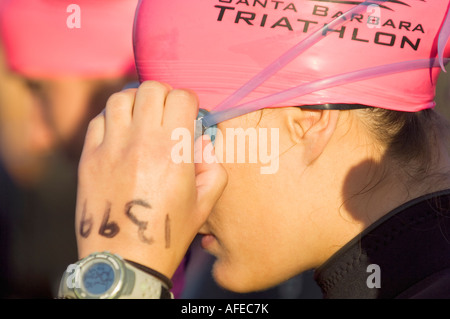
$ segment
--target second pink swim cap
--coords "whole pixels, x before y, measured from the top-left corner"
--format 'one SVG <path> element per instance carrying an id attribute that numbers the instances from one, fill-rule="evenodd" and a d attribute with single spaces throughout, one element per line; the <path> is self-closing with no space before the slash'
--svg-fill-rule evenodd
<path id="1" fill-rule="evenodd" d="M 140 0 L 135 22 L 134 39 L 135 58 L 140 80 L 156 80 L 166 82 L 175 87 L 192 89 L 199 95 L 200 107 L 215 112 L 223 112 L 248 102 L 263 100 L 259 106 L 271 107 L 334 104 L 359 104 L 401 111 L 415 111 L 434 107 L 435 87 L 441 64 L 450 53 L 447 43 L 448 29 L 447 13 L 450 1 L 393 0 L 365 1 L 309 0 L 275 1 L 269 0 L 190 0 L 150 1 Z"/>
<path id="2" fill-rule="evenodd" d="M 95 78 L 103 78 L 135 74 L 135 68 L 133 51 L 132 36 L 133 23 L 137 0 L 79 0 L 75 1 L 53 0 L 0 0 L 0 37 L 6 57 L 6 61 L 10 69 L 27 77 L 50 78 L 65 76 L 75 76 Z"/>

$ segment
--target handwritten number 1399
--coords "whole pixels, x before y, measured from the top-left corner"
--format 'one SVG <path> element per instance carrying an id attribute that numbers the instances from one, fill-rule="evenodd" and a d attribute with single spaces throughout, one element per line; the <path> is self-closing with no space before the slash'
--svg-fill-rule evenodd
<path id="1" fill-rule="evenodd" d="M 140 220 L 133 212 L 133 207 L 139 206 L 139 207 L 150 210 L 151 206 L 143 200 L 135 200 L 127 203 L 124 210 L 126 215 L 132 223 L 139 227 L 137 231 L 139 240 L 147 244 L 151 244 L 155 241 L 152 237 L 146 236 L 144 232 L 147 231 L 148 221 Z M 111 203 L 107 201 L 106 207 L 98 233 L 100 235 L 107 238 L 114 238 L 120 231 L 120 226 L 115 222 L 110 220 L 111 208 Z M 79 229 L 79 234 L 84 238 L 88 238 L 92 231 L 94 222 L 92 216 L 87 216 L 87 204 L 85 201 L 83 208 Z M 167 214 L 165 222 L 165 248 L 170 248 L 170 220 Z"/>

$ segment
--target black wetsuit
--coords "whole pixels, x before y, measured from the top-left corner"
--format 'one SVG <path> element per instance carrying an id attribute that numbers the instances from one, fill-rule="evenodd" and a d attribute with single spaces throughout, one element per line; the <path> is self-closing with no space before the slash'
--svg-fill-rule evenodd
<path id="1" fill-rule="evenodd" d="M 315 279 L 322 290 L 324 298 L 419 298 L 450 299 L 450 189 L 417 198 L 407 203 L 389 213 L 372 225 L 342 248 L 325 263 L 315 271 Z"/>

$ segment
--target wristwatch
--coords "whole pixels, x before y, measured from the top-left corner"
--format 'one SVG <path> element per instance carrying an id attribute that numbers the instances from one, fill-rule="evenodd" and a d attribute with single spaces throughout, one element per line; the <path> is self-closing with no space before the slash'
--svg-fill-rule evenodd
<path id="1" fill-rule="evenodd" d="M 99 253 L 94 253 L 76 263 L 69 266 L 62 276 L 58 294 L 58 298 L 72 299 L 173 299 L 173 295 L 170 291 L 172 284 L 169 278 L 149 268 L 131 261 L 124 259 L 118 255 L 107 252 L 101 252 Z"/>

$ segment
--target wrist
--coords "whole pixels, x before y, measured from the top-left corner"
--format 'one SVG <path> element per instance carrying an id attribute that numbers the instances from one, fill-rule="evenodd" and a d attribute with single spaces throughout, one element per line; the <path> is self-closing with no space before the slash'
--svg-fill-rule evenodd
<path id="1" fill-rule="evenodd" d="M 169 250 L 162 249 L 155 245 L 145 245 L 137 241 L 127 240 L 127 238 L 109 239 L 107 240 L 99 237 L 93 238 L 95 237 L 87 239 L 78 239 L 78 244 L 79 260 L 83 259 L 96 252 L 108 251 L 118 255 L 126 261 L 130 261 L 154 270 L 163 275 L 164 277 L 171 278 L 173 275 L 172 269 L 177 267 L 176 262 L 172 262 L 172 252 Z"/>
<path id="2" fill-rule="evenodd" d="M 58 298 L 91 299 L 165 299 L 174 298 L 170 291 L 173 282 L 162 274 L 154 270 L 133 261 L 129 261 L 116 254 L 112 254 L 108 252 L 103 252 L 99 253 L 94 253 L 80 260 L 75 264 L 69 265 L 61 280 Z"/>

